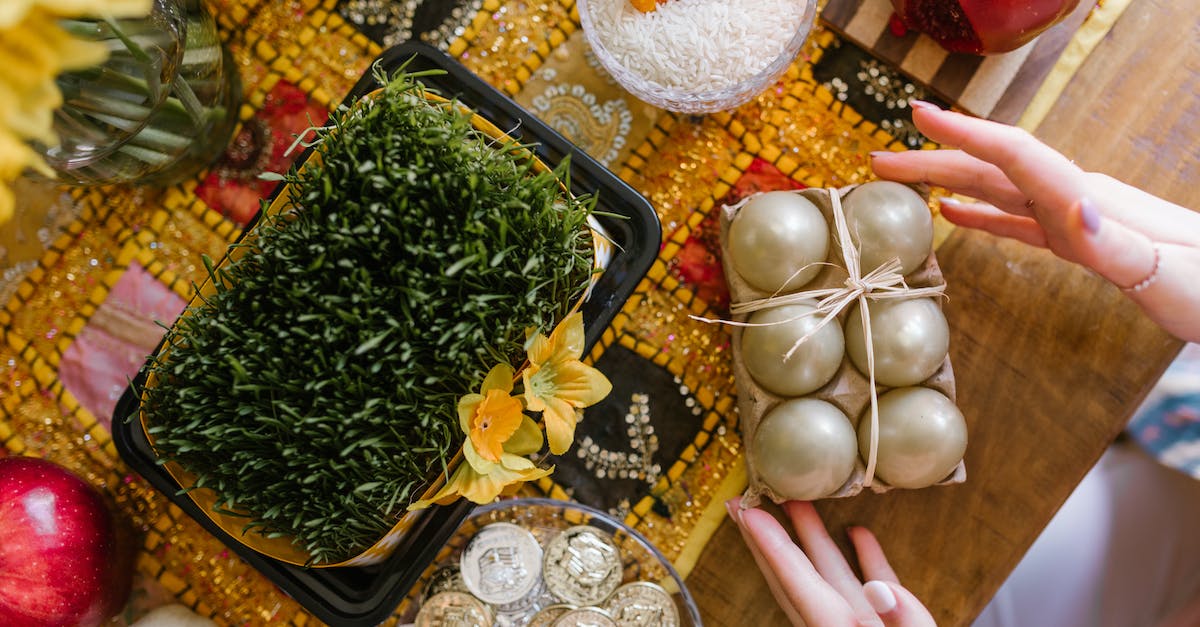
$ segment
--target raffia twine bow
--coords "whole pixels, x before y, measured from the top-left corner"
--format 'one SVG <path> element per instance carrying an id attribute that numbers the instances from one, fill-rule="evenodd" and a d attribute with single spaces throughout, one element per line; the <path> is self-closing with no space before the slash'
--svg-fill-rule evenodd
<path id="1" fill-rule="evenodd" d="M 877 458 L 878 436 L 878 395 L 875 378 L 875 361 L 871 326 L 867 301 L 944 296 L 945 284 L 917 288 L 909 287 L 900 271 L 902 266 L 899 258 L 893 258 L 863 276 L 861 269 L 861 254 L 852 240 L 838 190 L 828 188 L 836 236 L 841 249 L 848 277 L 841 287 L 822 288 L 785 294 L 774 293 L 769 297 L 731 304 L 732 315 L 746 315 L 759 311 L 815 299 L 819 303 L 810 311 L 787 319 L 769 323 L 755 323 L 691 316 L 694 320 L 740 327 L 773 326 L 810 318 L 819 318 L 817 325 L 797 340 L 784 356 L 784 361 L 790 359 L 801 345 L 827 325 L 836 320 L 839 314 L 854 303 L 858 303 L 864 334 L 868 368 L 871 435 L 863 487 L 872 486 Z M 737 211 L 760 194 L 755 194 L 730 207 Z M 793 275 L 798 274 L 810 266 L 804 266 Z M 835 265 L 825 262 L 809 265 Z"/>

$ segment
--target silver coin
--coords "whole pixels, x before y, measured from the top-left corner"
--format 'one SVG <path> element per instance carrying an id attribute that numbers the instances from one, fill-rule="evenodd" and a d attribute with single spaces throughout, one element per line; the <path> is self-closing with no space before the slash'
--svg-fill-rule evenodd
<path id="1" fill-rule="evenodd" d="M 649 582 L 634 582 L 622 586 L 615 591 L 606 604 L 606 608 L 613 617 L 619 627 L 677 627 L 681 624 L 678 611 L 672 596 L 659 586 Z"/>
<path id="2" fill-rule="evenodd" d="M 528 627 L 551 627 L 560 616 L 576 608 L 568 604 L 554 604 L 545 607 L 532 617 L 527 626 Z"/>
<path id="3" fill-rule="evenodd" d="M 502 605 L 512 603 L 522 598 L 532 590 L 541 576 L 542 549 L 529 531 L 512 523 L 496 522 L 488 525 L 479 530 L 463 550 L 460 561 L 460 570 L 463 581 L 469 591 L 481 600 L 494 605 Z"/>
<path id="4" fill-rule="evenodd" d="M 493 622 L 490 610 L 478 599 L 464 592 L 449 591 L 436 594 L 424 602 L 415 619 L 415 627 L 490 627 Z"/>
<path id="5" fill-rule="evenodd" d="M 619 627 L 607 611 L 597 607 L 581 607 L 567 612 L 558 617 L 551 625 L 555 627 Z"/>
<path id="6" fill-rule="evenodd" d="M 556 598 L 549 592 L 543 581 L 539 578 L 532 590 L 520 599 L 512 603 L 494 606 L 497 625 L 527 625 L 538 612 L 543 608 L 558 602 Z"/>
<path id="7" fill-rule="evenodd" d="M 427 599 L 439 593 L 449 591 L 468 592 L 461 576 L 459 566 L 453 564 L 437 568 L 430 577 L 423 590 L 422 598 Z"/>
<path id="8" fill-rule="evenodd" d="M 623 572 L 619 551 L 607 535 L 594 527 L 581 525 L 568 528 L 552 539 L 546 549 L 543 565 L 543 576 L 550 591 L 563 601 L 578 606 L 599 605 L 613 593 L 621 583 Z"/>

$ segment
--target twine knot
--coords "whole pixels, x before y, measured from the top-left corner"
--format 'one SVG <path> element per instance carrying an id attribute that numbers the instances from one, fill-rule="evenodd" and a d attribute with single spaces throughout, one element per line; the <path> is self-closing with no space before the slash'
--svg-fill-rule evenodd
<path id="1" fill-rule="evenodd" d="M 856 297 L 863 294 L 870 292 L 871 286 L 869 282 L 864 279 L 856 277 L 848 277 L 844 283 L 850 290 L 854 292 Z"/>

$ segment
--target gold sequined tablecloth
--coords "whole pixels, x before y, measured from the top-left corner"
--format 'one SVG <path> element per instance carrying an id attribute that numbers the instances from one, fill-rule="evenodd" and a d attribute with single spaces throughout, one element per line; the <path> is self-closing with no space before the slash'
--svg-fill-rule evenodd
<path id="1" fill-rule="evenodd" d="M 137 585 L 133 601 L 119 621 L 130 622 L 153 606 L 175 600 L 224 625 L 309 624 L 316 621 L 123 464 L 110 438 L 110 425 L 117 398 L 163 334 L 156 321 L 172 321 L 205 273 L 200 256 L 220 257 L 270 189 L 254 175 L 263 170 L 280 171 L 290 163 L 283 151 L 297 133 L 335 107 L 385 47 L 419 33 L 580 145 L 650 200 L 662 222 L 664 239 L 659 258 L 591 356 L 615 383 L 607 406 L 586 415 L 577 445 L 537 489 L 554 497 L 578 499 L 611 511 L 646 535 L 686 574 L 721 518 L 723 501 L 745 486 L 727 337 L 721 329 L 694 321 L 688 315 L 721 316 L 729 302 L 717 257 L 715 207 L 757 190 L 804 186 L 841 186 L 869 179 L 868 152 L 926 147 L 907 119 L 906 100 L 925 91 L 818 25 L 802 55 L 778 84 L 736 111 L 701 117 L 675 115 L 646 105 L 626 94 L 600 69 L 582 37 L 573 0 L 528 1 L 216 0 L 209 2 L 240 71 L 245 96 L 238 135 L 223 160 L 196 178 L 163 190 L 122 188 L 66 189 L 23 182 L 18 217 L 0 232 L 3 260 L 0 360 L 0 454 L 45 456 L 85 475 L 138 532 Z M 1080 33 L 1089 37 L 1112 24 L 1120 10 L 1093 14 Z M 1042 89 L 1060 89 L 1086 54 L 1086 47 Z M 614 431 L 589 428 L 610 418 L 624 426 Z M 942 222 L 938 242 L 950 229 Z"/>

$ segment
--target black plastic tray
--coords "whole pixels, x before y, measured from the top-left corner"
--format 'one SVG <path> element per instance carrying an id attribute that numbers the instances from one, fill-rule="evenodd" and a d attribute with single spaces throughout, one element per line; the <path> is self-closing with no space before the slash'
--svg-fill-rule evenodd
<path id="1" fill-rule="evenodd" d="M 588 349 L 599 339 L 655 259 L 661 242 L 661 228 L 651 205 L 639 194 L 544 123 L 440 51 L 414 41 L 389 49 L 378 59 L 381 67 L 391 73 L 403 66 L 409 71 L 440 69 L 447 73 L 419 79 L 427 86 L 447 97 L 455 97 L 523 143 L 537 143 L 534 152 L 551 166 L 570 154 L 572 192 L 598 194 L 597 210 L 623 218 L 599 215 L 598 219 L 618 247 L 583 308 Z M 157 458 L 137 421 L 126 420 L 137 412 L 141 401 L 135 391 L 143 385 L 147 374 L 144 366 L 117 404 L 112 425 L 115 445 L 126 462 L 216 537 L 321 620 L 335 626 L 376 625 L 391 614 L 473 506 L 465 500 L 449 506 L 432 508 L 420 519 L 385 563 L 367 567 L 308 569 L 273 560 L 242 545 L 215 525 L 189 498 L 178 494 L 180 487 L 156 462 Z M 368 72 L 346 99 L 348 103 L 380 86 Z"/>

